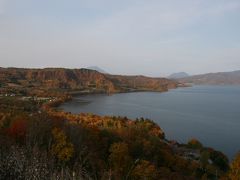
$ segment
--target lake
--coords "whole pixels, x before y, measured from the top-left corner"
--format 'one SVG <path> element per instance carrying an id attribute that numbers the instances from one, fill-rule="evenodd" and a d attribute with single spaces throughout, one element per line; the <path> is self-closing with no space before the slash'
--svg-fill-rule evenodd
<path id="1" fill-rule="evenodd" d="M 196 138 L 202 142 L 206 146 L 212 147 L 223 152 L 231 159 L 233 158 L 240 148 L 240 86 L 193 86 L 193 87 L 173 89 L 168 92 L 161 93 L 153 92 L 144 92 L 130 93 L 114 94 L 110 96 L 104 95 L 94 95 L 78 96 L 74 97 L 72 101 L 63 104 L 59 107 L 66 111 L 74 113 L 87 112 L 102 115 L 126 116 L 133 119 L 140 117 L 148 118 L 159 124 L 166 134 L 167 139 L 173 139 L 185 144 L 190 138 Z"/>

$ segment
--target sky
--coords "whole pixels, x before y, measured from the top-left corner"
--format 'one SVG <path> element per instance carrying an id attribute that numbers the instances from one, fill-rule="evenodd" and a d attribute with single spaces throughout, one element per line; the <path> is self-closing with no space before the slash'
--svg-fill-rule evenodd
<path id="1" fill-rule="evenodd" d="M 0 67 L 18 67 L 37 68 L 52 67 L 81 68 L 91 66 L 97 66 L 110 73 L 116 74 L 157 76 L 166 76 L 175 72 L 186 72 L 190 74 L 200 74 L 210 72 L 240 70 L 240 0 L 120 0 L 40 0 L 0 0 Z"/>

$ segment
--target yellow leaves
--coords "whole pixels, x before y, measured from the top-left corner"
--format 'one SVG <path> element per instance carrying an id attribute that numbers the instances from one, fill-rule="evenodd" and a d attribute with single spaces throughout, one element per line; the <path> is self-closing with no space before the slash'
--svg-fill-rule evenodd
<path id="1" fill-rule="evenodd" d="M 238 153 L 236 157 L 232 163 L 230 168 L 229 177 L 231 180 L 239 180 L 240 178 L 240 153 Z"/>
<path id="2" fill-rule="evenodd" d="M 54 128 L 52 131 L 52 133 L 54 140 L 54 144 L 52 146 L 51 150 L 53 154 L 54 155 L 61 161 L 65 162 L 69 161 L 72 156 L 73 156 L 74 150 L 73 144 L 69 142 L 67 142 L 67 138 L 65 134 L 62 130 L 58 128 Z"/>
<path id="3" fill-rule="evenodd" d="M 111 145 L 110 149 L 110 153 L 111 153 L 109 157 L 110 162 L 115 165 L 117 164 L 117 166 L 119 165 L 123 165 L 128 163 L 130 161 L 128 145 L 125 143 L 121 142 L 119 143 L 115 143 Z"/>
<path id="4" fill-rule="evenodd" d="M 129 155 L 129 151 L 128 146 L 126 143 L 120 142 L 118 143 L 113 143 L 110 148 L 109 150 L 110 152 L 109 161 L 112 168 L 114 172 L 113 173 L 115 177 L 122 177 L 127 174 L 128 171 L 131 163 L 132 161 L 130 156 Z"/>

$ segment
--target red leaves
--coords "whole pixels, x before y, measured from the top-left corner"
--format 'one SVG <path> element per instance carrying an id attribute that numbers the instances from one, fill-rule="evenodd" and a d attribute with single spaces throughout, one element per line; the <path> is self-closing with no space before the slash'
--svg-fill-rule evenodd
<path id="1" fill-rule="evenodd" d="M 7 134 L 16 140 L 24 140 L 26 136 L 27 130 L 27 118 L 25 117 L 19 117 L 15 118 L 12 122 L 10 126 L 7 130 Z"/>

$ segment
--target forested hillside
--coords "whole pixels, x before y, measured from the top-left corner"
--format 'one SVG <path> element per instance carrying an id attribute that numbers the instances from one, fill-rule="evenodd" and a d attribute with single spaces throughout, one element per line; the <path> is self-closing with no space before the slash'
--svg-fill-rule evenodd
<path id="1" fill-rule="evenodd" d="M 153 78 L 141 76 L 118 76 L 103 74 L 94 70 L 84 69 L 69 69 L 57 68 L 35 69 L 4 68 L 0 68 L 0 87 L 3 92 L 10 89 L 27 92 L 31 91 L 32 93 L 35 92 L 38 94 L 46 90 L 52 90 L 70 92 L 74 91 L 77 93 L 89 92 L 112 93 L 118 92 L 141 91 L 147 90 L 156 91 L 166 91 L 170 88 L 177 88 L 177 82 L 163 78 Z"/>
<path id="2" fill-rule="evenodd" d="M 188 144 L 180 144 L 174 141 L 168 141 L 165 137 L 165 135 L 161 128 L 151 120 L 141 118 L 135 120 L 131 120 L 126 117 L 119 117 L 109 116 L 103 117 L 91 114 L 73 114 L 56 110 L 54 107 L 65 100 L 59 98 L 54 100 L 44 101 L 36 99 L 23 99 L 19 97 L 0 97 L 0 179 L 78 179 L 137 179 L 157 179 L 198 179 L 203 178 L 214 179 L 227 176 L 229 166 L 227 157 L 222 153 L 212 149 L 203 147 L 201 143 L 194 139 L 190 140 Z"/>

